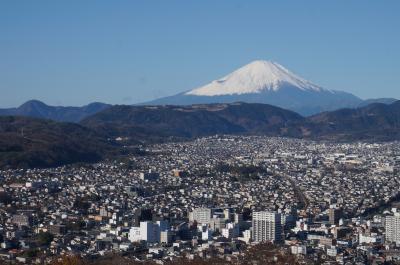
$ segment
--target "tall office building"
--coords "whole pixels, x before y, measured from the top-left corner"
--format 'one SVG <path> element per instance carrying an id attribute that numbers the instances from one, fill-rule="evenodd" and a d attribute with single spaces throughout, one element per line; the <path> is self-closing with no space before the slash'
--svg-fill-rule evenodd
<path id="1" fill-rule="evenodd" d="M 400 213 L 395 213 L 394 216 L 387 216 L 385 219 L 385 237 L 386 241 L 391 242 L 395 242 L 396 244 L 400 244 Z"/>
<path id="2" fill-rule="evenodd" d="M 169 232 L 169 225 L 167 221 L 157 221 L 156 223 L 149 221 L 142 221 L 144 222 L 140 222 L 140 226 L 131 228 L 128 237 L 130 241 L 134 242 L 145 241 L 149 243 L 157 243 L 161 242 L 161 233 L 164 232 Z M 164 236 L 166 236 L 165 233 Z M 162 239 L 165 240 L 165 238 Z"/>
<path id="3" fill-rule="evenodd" d="M 236 238 L 239 236 L 240 228 L 239 230 L 239 225 L 237 224 L 232 223 L 228 223 L 226 226 L 226 228 L 223 228 L 221 232 L 222 236 L 229 239 Z"/>
<path id="4" fill-rule="evenodd" d="M 281 215 L 275 212 L 260 211 L 262 212 L 253 212 L 252 223 L 252 229 L 253 241 L 258 242 L 265 242 L 269 241 L 274 243 L 282 241 L 282 234 Z"/>
<path id="5" fill-rule="evenodd" d="M 210 223 L 211 215 L 211 209 L 205 208 L 196 208 L 191 212 L 189 217 L 190 221 L 195 221 L 200 224 L 208 224 Z"/>
<path id="6" fill-rule="evenodd" d="M 159 227 L 155 224 L 151 222 L 146 221 L 144 222 L 140 222 L 140 235 L 142 240 L 147 242 L 150 243 L 154 243 L 158 242 L 159 234 Z"/>
<path id="7" fill-rule="evenodd" d="M 329 218 L 329 223 L 333 225 L 337 225 L 339 223 L 339 219 L 342 217 L 342 213 L 341 209 L 335 208 L 329 208 L 329 214 L 328 212 Z"/>

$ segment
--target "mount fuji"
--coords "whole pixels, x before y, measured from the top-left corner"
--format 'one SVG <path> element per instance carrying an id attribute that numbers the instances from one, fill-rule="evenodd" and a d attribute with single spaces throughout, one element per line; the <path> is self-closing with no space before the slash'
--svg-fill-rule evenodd
<path id="1" fill-rule="evenodd" d="M 350 93 L 326 89 L 298 76 L 276 62 L 258 60 L 250 63 L 221 78 L 201 87 L 172 96 L 161 98 L 145 103 L 151 105 L 185 105 L 198 104 L 221 103 L 243 102 L 252 103 L 264 103 L 295 111 L 303 115 L 311 115 L 324 111 L 328 111 L 348 107 L 356 107 L 364 101 Z"/>

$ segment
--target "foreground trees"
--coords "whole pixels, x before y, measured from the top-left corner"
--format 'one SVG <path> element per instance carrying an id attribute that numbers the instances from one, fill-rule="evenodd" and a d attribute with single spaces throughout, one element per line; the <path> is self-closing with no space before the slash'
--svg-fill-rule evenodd
<path id="1" fill-rule="evenodd" d="M 290 264 L 292 265 L 301 264 L 296 257 L 288 253 L 288 252 L 281 248 L 271 244 L 266 243 L 264 244 L 260 244 L 250 248 L 235 260 L 228 260 L 217 258 L 210 258 L 206 259 L 196 258 L 192 260 L 182 258 L 164 263 L 167 265 L 227 265 L 231 264 L 244 265 L 266 265 L 270 264 L 279 265 Z M 127 265 L 155 265 L 155 262 L 139 262 L 129 258 L 116 255 L 103 257 L 94 261 L 85 260 L 76 256 L 64 256 L 53 262 L 52 265 Z"/>

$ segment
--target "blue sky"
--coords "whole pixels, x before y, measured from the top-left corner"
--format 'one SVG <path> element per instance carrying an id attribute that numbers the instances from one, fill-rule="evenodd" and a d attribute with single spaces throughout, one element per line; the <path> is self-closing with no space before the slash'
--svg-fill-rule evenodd
<path id="1" fill-rule="evenodd" d="M 38 99 L 52 105 L 82 105 L 95 101 L 117 104 L 131 104 L 178 93 L 203 85 L 214 79 L 218 78 L 255 59 L 274 60 L 295 73 L 326 88 L 351 92 L 362 98 L 381 97 L 400 97 L 400 1 L 393 0 L 379 1 L 238 1 L 231 0 L 175 1 L 83 1 L 79 0 L 57 1 L 11 1 L 0 1 L 0 107 L 17 106 L 29 99 Z"/>

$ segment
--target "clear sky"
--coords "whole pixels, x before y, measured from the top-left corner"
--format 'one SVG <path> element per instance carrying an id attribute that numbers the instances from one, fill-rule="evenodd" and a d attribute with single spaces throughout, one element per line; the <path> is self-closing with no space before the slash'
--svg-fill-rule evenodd
<path id="1" fill-rule="evenodd" d="M 131 104 L 178 93 L 198 87 L 218 78 L 255 59 L 271 60 L 276 61 L 295 73 L 326 88 L 351 92 L 362 98 L 381 97 L 400 97 L 400 0 L 374 1 L 359 0 L 315 1 L 236 1 L 232 0 L 172 1 L 117 1 L 47 0 L 23 1 L 5 0 L 0 2 L 0 107 L 17 106 L 29 99 L 39 99 L 50 105 L 82 105 L 95 101 L 117 104 Z"/>

